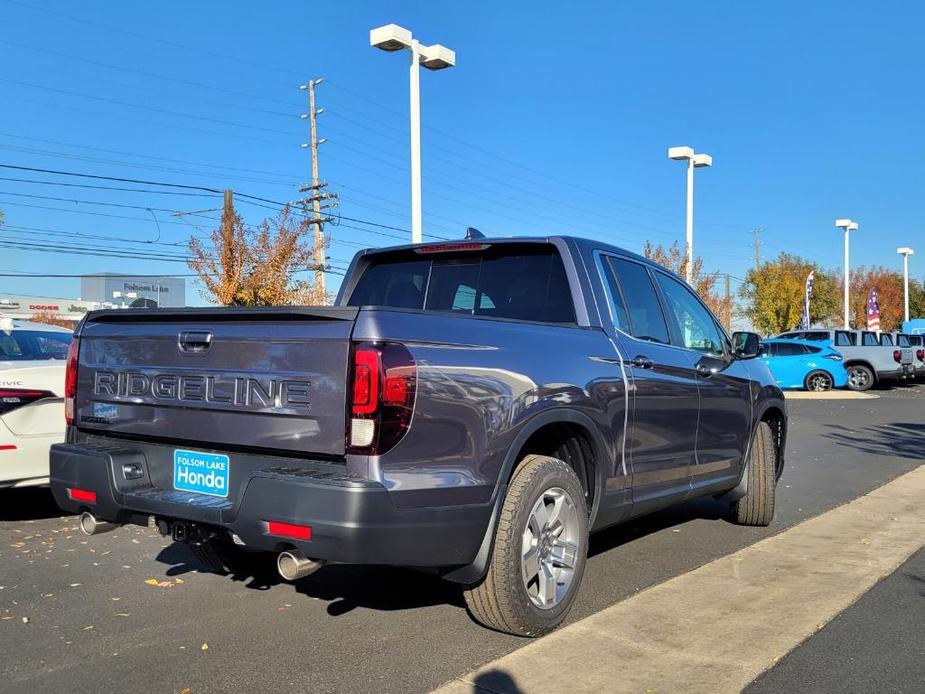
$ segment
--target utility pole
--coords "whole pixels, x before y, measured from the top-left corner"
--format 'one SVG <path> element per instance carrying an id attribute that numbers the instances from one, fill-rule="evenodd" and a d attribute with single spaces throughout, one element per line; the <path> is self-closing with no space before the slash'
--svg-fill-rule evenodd
<path id="1" fill-rule="evenodd" d="M 302 200 L 303 205 L 311 204 L 311 217 L 307 222 L 313 226 L 313 251 L 315 280 L 314 285 L 322 301 L 326 295 L 325 286 L 325 242 L 323 228 L 324 222 L 333 221 L 332 217 L 324 216 L 322 211 L 336 205 L 337 195 L 322 191 L 328 184 L 319 178 L 319 146 L 325 142 L 325 138 L 319 139 L 317 133 L 317 118 L 324 110 L 315 107 L 315 87 L 322 83 L 323 79 L 312 79 L 305 85 L 301 85 L 300 89 L 307 90 L 309 99 L 309 111 L 301 117 L 310 121 L 310 142 L 301 146 L 309 148 L 311 156 L 311 185 L 300 187 L 300 192 L 311 194 Z M 323 204 L 327 199 L 333 202 Z"/>
<path id="2" fill-rule="evenodd" d="M 763 230 L 756 228 L 751 231 L 754 237 L 754 256 L 755 268 L 756 272 L 760 268 L 761 256 L 761 242 L 760 235 Z"/>

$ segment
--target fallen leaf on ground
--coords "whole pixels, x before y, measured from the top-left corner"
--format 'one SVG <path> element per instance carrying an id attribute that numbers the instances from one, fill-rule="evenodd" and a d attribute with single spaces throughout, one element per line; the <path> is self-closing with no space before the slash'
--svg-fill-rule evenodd
<path id="1" fill-rule="evenodd" d="M 116 613 L 115 616 L 120 617 L 128 617 L 132 615 L 129 613 Z"/>
<path id="2" fill-rule="evenodd" d="M 149 585 L 156 586 L 159 584 L 158 580 L 154 578 L 152 578 L 145 580 L 144 583 Z"/>
<path id="3" fill-rule="evenodd" d="M 94 625 L 88 625 L 83 628 L 84 631 L 90 631 L 94 629 Z"/>
<path id="4" fill-rule="evenodd" d="M 200 648 L 201 648 L 202 651 L 208 650 L 209 648 L 208 644 L 207 643 L 203 643 Z"/>

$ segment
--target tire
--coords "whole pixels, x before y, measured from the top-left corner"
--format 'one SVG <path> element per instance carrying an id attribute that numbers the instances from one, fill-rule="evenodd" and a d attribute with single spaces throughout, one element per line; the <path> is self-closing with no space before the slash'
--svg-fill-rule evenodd
<path id="1" fill-rule="evenodd" d="M 238 547 L 229 541 L 213 537 L 196 542 L 190 542 L 189 547 L 196 559 L 210 572 L 221 575 L 238 574 L 244 573 L 253 566 L 253 558 L 252 554 Z"/>
<path id="2" fill-rule="evenodd" d="M 853 364 L 847 367 L 848 377 L 848 388 L 855 391 L 866 391 L 873 387 L 875 383 L 875 376 L 872 370 L 864 364 Z"/>
<path id="3" fill-rule="evenodd" d="M 776 473 L 777 454 L 772 430 L 768 422 L 761 422 L 758 426 L 751 448 L 746 475 L 748 475 L 748 487 L 746 495 L 732 504 L 733 521 L 740 525 L 765 527 L 771 523 L 775 514 Z"/>
<path id="4" fill-rule="evenodd" d="M 588 542 L 588 514 L 584 491 L 573 469 L 560 459 L 530 454 L 521 461 L 511 481 L 500 511 L 487 573 L 481 582 L 465 589 L 464 596 L 471 615 L 484 626 L 514 635 L 537 637 L 554 630 L 566 617 L 578 592 L 586 562 Z M 533 562 L 524 563 L 524 546 L 532 548 Z M 536 567 L 535 574 L 528 579 L 531 567 Z M 550 519 L 550 512 L 556 510 L 556 520 Z M 548 524 L 541 523 L 542 519 L 551 520 Z"/>
<path id="5" fill-rule="evenodd" d="M 834 380 L 830 374 L 823 370 L 814 370 L 808 374 L 804 380 L 804 387 L 806 391 L 820 392 L 824 392 L 833 388 L 834 384 Z"/>

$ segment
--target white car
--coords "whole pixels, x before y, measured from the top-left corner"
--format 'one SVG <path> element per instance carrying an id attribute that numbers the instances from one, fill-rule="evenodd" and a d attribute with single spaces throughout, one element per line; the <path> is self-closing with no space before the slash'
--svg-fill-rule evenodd
<path id="1" fill-rule="evenodd" d="M 72 331 L 54 326 L 0 317 L 0 488 L 47 484 L 49 473 L 49 446 L 64 441 L 65 427 L 64 407 L 65 367 Z"/>

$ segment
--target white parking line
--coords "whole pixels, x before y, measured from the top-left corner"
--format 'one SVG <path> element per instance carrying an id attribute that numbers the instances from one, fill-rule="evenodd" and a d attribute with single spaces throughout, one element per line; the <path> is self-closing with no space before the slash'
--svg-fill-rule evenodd
<path id="1" fill-rule="evenodd" d="M 890 574 L 925 543 L 925 465 L 853 501 L 753 545 L 656 586 L 489 663 L 444 685 L 436 691 L 446 694 L 469 692 L 511 693 L 516 692 L 738 692 L 779 659 L 853 603 L 882 578 Z"/>

